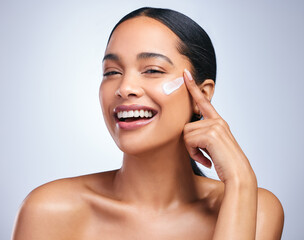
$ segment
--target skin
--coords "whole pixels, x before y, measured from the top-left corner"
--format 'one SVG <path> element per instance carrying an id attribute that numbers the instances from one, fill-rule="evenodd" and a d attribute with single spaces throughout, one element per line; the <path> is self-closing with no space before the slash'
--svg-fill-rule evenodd
<path id="1" fill-rule="evenodd" d="M 233 136 L 228 125 L 216 111 L 210 102 L 214 91 L 214 82 L 208 79 L 198 86 L 184 70 L 192 67 L 188 60 L 177 51 L 177 36 L 164 25 L 153 19 L 145 17 L 138 17 L 122 23 L 114 32 L 107 47 L 103 64 L 104 77 L 100 87 L 100 99 L 103 115 L 110 134 L 119 148 L 124 152 L 122 165 L 120 169 L 77 177 L 57 180 L 39 187 L 32 191 L 23 203 L 17 217 L 12 239 L 16 240 L 55 239 L 212 239 L 280 239 L 283 227 L 284 215 L 280 202 L 270 191 L 258 188 L 256 178 L 248 160 Z M 159 112 L 150 124 L 135 130 L 123 130 L 117 126 L 113 117 L 113 110 L 117 105 L 139 104 L 152 107 Z M 198 151 L 198 147 L 205 150 L 211 158 L 221 181 L 217 181 L 194 175 L 189 160 L 189 156 L 208 167 L 212 163 Z M 162 83 L 184 76 L 185 84 L 168 96 L 162 92 Z M 161 54 L 169 58 L 172 63 L 163 57 L 142 57 L 145 52 L 151 52 Z M 205 120 L 189 123 L 192 115 L 201 112 Z"/>

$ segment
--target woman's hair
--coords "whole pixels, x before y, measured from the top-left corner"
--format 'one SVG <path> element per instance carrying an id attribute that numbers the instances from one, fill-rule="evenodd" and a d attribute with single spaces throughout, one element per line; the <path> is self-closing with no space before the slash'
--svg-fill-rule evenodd
<path id="1" fill-rule="evenodd" d="M 145 7 L 133 11 L 122 18 L 114 27 L 109 37 L 108 44 L 115 29 L 123 22 L 130 19 L 142 16 L 149 17 L 162 23 L 166 26 L 178 36 L 179 40 L 177 48 L 181 55 L 185 55 L 192 65 L 190 70 L 196 83 L 198 84 L 202 83 L 206 79 L 212 79 L 215 83 L 216 79 L 216 57 L 212 42 L 206 32 L 194 21 L 185 15 L 176 11 L 169 9 Z M 194 160 L 190 158 L 192 168 L 195 174 L 201 176 L 205 176 L 197 165 Z M 191 122 L 199 120 L 196 115 L 193 115 Z"/>

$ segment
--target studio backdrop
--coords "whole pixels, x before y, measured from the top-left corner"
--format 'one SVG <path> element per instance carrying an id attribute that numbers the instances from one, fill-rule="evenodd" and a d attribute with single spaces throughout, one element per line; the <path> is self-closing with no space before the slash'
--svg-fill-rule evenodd
<path id="1" fill-rule="evenodd" d="M 303 156 L 304 80 L 303 74 L 304 52 L 304 1 L 243 1 L 239 0 L 225 1 L 171 1 L 167 0 L 155 1 L 102 1 L 98 0 L 80 1 L 25 1 L 19 0 L 11 1 L 1 0 L 0 5 L 0 94 L 0 177 L 1 197 L 0 239 L 9 239 L 17 212 L 23 200 L 30 191 L 42 184 L 60 178 L 70 177 L 119 168 L 122 163 L 122 154 L 116 146 L 109 134 L 104 123 L 98 97 L 99 86 L 102 78 L 101 63 L 108 36 L 115 23 L 128 12 L 143 6 L 170 8 L 186 14 L 202 26 L 210 36 L 215 48 L 218 65 L 216 89 L 212 102 L 219 113 L 229 124 L 232 132 L 249 159 L 257 176 L 259 186 L 272 191 L 281 201 L 285 211 L 285 223 L 282 239 L 291 240 L 304 239 L 302 217 L 304 213 L 303 203 L 304 191 L 302 184 L 304 180 Z M 214 170 L 208 171 L 200 166 L 209 177 L 216 178 Z"/>

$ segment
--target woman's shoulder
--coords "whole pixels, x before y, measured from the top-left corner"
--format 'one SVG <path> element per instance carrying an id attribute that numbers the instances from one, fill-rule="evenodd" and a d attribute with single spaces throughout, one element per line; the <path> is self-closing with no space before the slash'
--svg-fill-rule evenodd
<path id="1" fill-rule="evenodd" d="M 259 235 L 260 239 L 269 239 L 274 235 L 278 236 L 277 239 L 280 239 L 284 223 L 284 211 L 281 203 L 277 197 L 270 191 L 261 187 L 256 190 L 258 191 L 257 212 L 257 238 Z M 202 177 L 199 177 L 200 189 L 202 190 L 202 194 L 201 198 L 206 200 L 203 202 L 207 203 L 208 209 L 215 213 L 213 214 L 218 214 L 220 209 L 223 198 L 224 197 L 225 187 L 224 183 L 220 181 Z M 269 234 L 269 237 L 265 236 L 265 232 Z"/>
<path id="2" fill-rule="evenodd" d="M 201 198 L 206 198 L 210 201 L 222 203 L 221 202 L 224 196 L 225 186 L 223 182 L 205 177 L 197 177 L 199 183 L 199 187 L 201 194 Z M 275 211 L 282 214 L 283 209 L 281 204 L 278 198 L 270 191 L 266 189 L 258 187 L 260 188 L 257 189 L 258 193 L 258 205 L 259 207 L 258 211 L 266 211 L 270 209 L 270 210 Z"/>
<path id="3" fill-rule="evenodd" d="M 257 219 L 257 239 L 269 239 L 275 237 L 274 239 L 280 239 L 281 237 L 283 227 L 284 223 L 284 211 L 281 203 L 277 197 L 270 191 L 263 188 L 258 188 L 258 196 Z"/>
<path id="4" fill-rule="evenodd" d="M 269 212 L 273 214 L 284 214 L 282 205 L 279 199 L 270 191 L 266 189 L 262 188 L 258 188 L 258 211 Z"/>
<path id="5" fill-rule="evenodd" d="M 69 211 L 77 209 L 77 207 L 83 206 L 86 201 L 86 196 L 91 194 L 95 192 L 101 195 L 106 193 L 107 189 L 106 188 L 109 184 L 115 171 L 116 170 L 102 172 L 90 174 L 67 178 L 58 179 L 44 184 L 36 188 L 32 191 L 28 195 L 23 202 L 21 208 L 30 208 L 50 210 L 54 210 L 54 207 L 58 207 L 62 211 Z"/>
<path id="6" fill-rule="evenodd" d="M 22 204 L 22 208 L 31 208 L 33 207 L 46 210 L 56 206 L 60 207 L 61 210 L 68 210 L 68 208 L 74 209 L 75 206 L 70 205 L 76 205 L 80 203 L 80 199 L 79 197 L 83 191 L 84 186 L 83 182 L 84 178 L 88 177 L 89 175 L 85 176 L 82 176 L 66 178 L 58 179 L 44 184 L 38 187 L 31 191 L 25 199 Z"/>
<path id="7" fill-rule="evenodd" d="M 69 236 L 73 236 L 72 229 L 79 228 L 85 223 L 88 218 L 88 213 L 90 213 L 90 206 L 87 196 L 91 196 L 94 188 L 94 183 L 98 177 L 101 183 L 109 178 L 111 171 L 95 174 L 91 174 L 75 177 L 60 179 L 46 183 L 36 188 L 28 194 L 22 203 L 18 213 L 14 229 L 14 240 L 21 239 L 37 239 L 34 237 L 41 237 L 43 234 L 43 239 L 49 239 L 44 235 L 49 235 L 58 238 L 60 237 L 60 234 L 66 234 Z M 64 231 L 56 233 L 53 229 L 65 229 Z M 54 232 L 48 232 L 52 230 Z M 67 231 L 72 231 L 68 233 Z"/>

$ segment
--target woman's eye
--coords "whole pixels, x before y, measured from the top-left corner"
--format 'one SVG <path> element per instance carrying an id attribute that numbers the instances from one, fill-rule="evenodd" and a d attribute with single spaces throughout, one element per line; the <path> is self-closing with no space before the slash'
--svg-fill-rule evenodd
<path id="1" fill-rule="evenodd" d="M 155 73 L 159 73 L 163 74 L 165 72 L 153 69 L 148 69 L 148 70 L 143 73 L 146 73 L 151 74 Z"/>
<path id="2" fill-rule="evenodd" d="M 109 76 L 118 74 L 122 74 L 120 72 L 114 71 L 109 71 L 111 72 L 107 72 L 102 75 L 105 76 Z"/>

